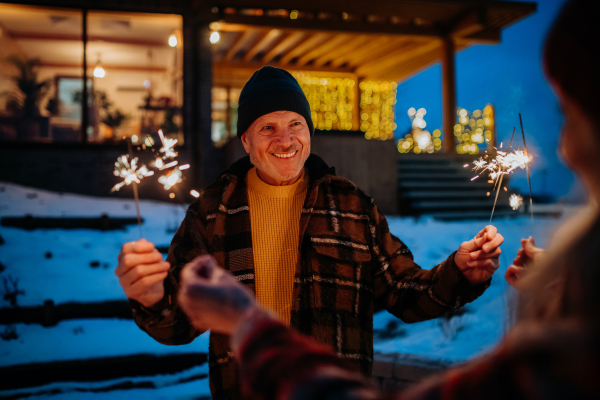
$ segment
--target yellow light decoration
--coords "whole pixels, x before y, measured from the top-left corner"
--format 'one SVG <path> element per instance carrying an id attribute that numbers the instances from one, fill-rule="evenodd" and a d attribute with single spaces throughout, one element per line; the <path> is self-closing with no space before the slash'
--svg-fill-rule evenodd
<path id="1" fill-rule="evenodd" d="M 492 141 L 492 134 L 495 122 L 494 109 L 489 103 L 483 110 L 475 110 L 471 113 L 463 108 L 457 110 L 458 122 L 454 127 L 454 134 L 457 140 L 457 153 L 462 154 L 477 154 L 483 149 L 491 148 L 491 144 L 488 148 L 487 143 Z"/>
<path id="2" fill-rule="evenodd" d="M 359 102 L 361 117 L 361 121 L 360 130 L 364 132 L 367 139 L 377 139 L 382 140 L 393 139 L 396 126 L 394 122 L 395 117 L 394 108 L 396 102 L 397 82 L 377 81 L 363 81 L 359 84 L 360 94 L 360 102 Z M 414 113 L 418 116 L 421 109 Z M 415 111 L 411 109 L 410 112 Z"/>
<path id="3" fill-rule="evenodd" d="M 442 143 L 440 138 L 441 132 L 438 128 L 431 133 L 424 129 L 427 125 L 424 118 L 427 113 L 425 109 L 421 108 L 417 110 L 412 106 L 408 111 L 408 115 L 411 120 L 411 133 L 407 134 L 404 138 L 399 140 L 398 143 L 397 148 L 400 153 L 414 152 L 415 154 L 426 153 L 430 154 L 441 150 Z"/>
<path id="4" fill-rule="evenodd" d="M 353 130 L 352 118 L 353 113 L 359 111 L 354 109 L 354 94 L 356 82 L 354 79 L 334 77 L 328 78 L 311 76 L 310 73 L 298 72 L 294 72 L 293 75 L 298 81 L 310 104 L 312 121 L 316 129 L 325 130 Z"/>

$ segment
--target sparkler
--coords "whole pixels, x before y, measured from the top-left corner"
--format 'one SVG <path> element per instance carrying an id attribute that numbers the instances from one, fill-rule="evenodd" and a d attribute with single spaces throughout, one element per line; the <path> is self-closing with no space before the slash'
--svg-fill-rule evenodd
<path id="1" fill-rule="evenodd" d="M 127 141 L 129 155 L 124 155 L 118 158 L 115 164 L 114 175 L 123 178 L 123 181 L 115 185 L 111 190 L 111 192 L 117 191 L 124 186 L 128 185 L 132 185 L 133 189 L 140 236 L 142 236 L 141 219 L 137 186 L 143 178 L 154 175 L 154 171 L 150 171 L 145 165 L 138 166 L 138 158 L 133 158 L 131 141 Z M 175 167 L 172 171 L 167 171 L 165 175 L 159 177 L 158 182 L 162 184 L 165 190 L 169 190 L 182 181 L 182 170 L 188 169 L 191 165 L 187 164 L 178 166 L 178 161 L 173 159 L 179 155 L 173 148 L 179 142 L 175 139 L 166 138 L 161 130 L 157 131 L 163 146 L 158 151 L 165 154 L 156 158 L 150 165 L 160 171 Z M 145 142 L 150 148 L 154 143 L 151 137 L 147 136 Z M 169 198 L 174 198 L 175 194 L 171 193 Z"/>
<path id="2" fill-rule="evenodd" d="M 515 210 L 519 209 L 523 204 L 523 199 L 521 196 L 514 194 L 512 194 L 509 199 L 509 203 L 512 209 Z"/>
<path id="3" fill-rule="evenodd" d="M 533 218 L 532 197 L 530 178 L 530 175 L 529 166 L 527 163 L 526 169 L 527 177 L 529 192 L 530 208 L 531 218 L 532 228 L 533 226 Z M 523 126 L 522 118 L 520 112 L 519 114 L 519 118 L 523 141 L 525 152 L 525 156 L 527 156 L 527 151 L 525 137 Z"/>
<path id="4" fill-rule="evenodd" d="M 159 129 L 158 133 L 162 143 L 162 147 L 158 150 L 160 151 L 158 152 L 165 153 L 165 154 L 162 159 L 173 158 L 177 157 L 178 153 L 174 150 L 174 146 L 177 144 L 178 140 L 177 139 L 165 138 L 161 129 L 160 131 Z"/>
<path id="5" fill-rule="evenodd" d="M 141 165 L 138 170 L 137 164 L 138 158 L 134 158 L 129 162 L 130 155 L 124 155 L 119 157 L 115 163 L 114 175 L 123 178 L 123 181 L 115 185 L 111 190 L 111 192 L 117 191 L 123 186 L 132 184 L 133 186 L 134 198 L 136 207 L 136 211 L 140 236 L 142 236 L 141 221 L 141 217 L 139 207 L 139 198 L 137 188 L 137 184 L 141 182 L 141 179 L 153 175 L 154 171 L 149 171 L 145 165 Z M 131 146 L 129 143 L 129 150 L 131 153 Z"/>
<path id="6" fill-rule="evenodd" d="M 510 152 L 516 128 L 513 130 L 507 151 L 497 150 L 497 154 L 496 157 L 489 160 L 484 159 L 483 157 L 473 162 L 474 167 L 473 169 L 477 171 L 481 170 L 481 172 L 470 180 L 474 180 L 487 170 L 491 180 L 494 184 L 494 189 L 496 189 L 496 193 L 492 211 L 490 218 L 490 223 L 491 223 L 497 202 L 504 175 L 508 175 L 517 168 L 526 168 L 528 165 L 529 159 L 525 152 L 518 150 L 514 152 Z M 489 158 L 487 154 L 485 158 Z"/>
<path id="7" fill-rule="evenodd" d="M 182 173 L 180 168 L 176 168 L 161 177 L 159 177 L 158 182 L 162 184 L 165 190 L 168 190 L 178 183 L 182 182 Z"/>
<path id="8" fill-rule="evenodd" d="M 145 177 L 151 176 L 155 173 L 153 171 L 149 171 L 145 165 L 141 165 L 138 170 L 137 164 L 138 158 L 135 158 L 129 163 L 129 155 L 124 155 L 119 157 L 115 165 L 114 175 L 123 178 L 123 181 L 115 185 L 111 190 L 111 192 L 118 191 L 121 187 L 135 183 L 139 183 Z"/>

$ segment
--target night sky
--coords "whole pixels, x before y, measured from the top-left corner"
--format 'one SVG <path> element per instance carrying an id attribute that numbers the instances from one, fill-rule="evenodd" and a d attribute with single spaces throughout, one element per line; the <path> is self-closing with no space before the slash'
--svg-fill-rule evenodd
<path id="1" fill-rule="evenodd" d="M 562 118 L 557 101 L 542 73 L 542 50 L 545 37 L 554 19 L 566 0 L 537 0 L 538 11 L 532 15 L 503 30 L 500 45 L 477 45 L 458 53 L 456 59 L 457 106 L 471 111 L 483 108 L 488 102 L 496 106 L 496 117 L 498 141 L 508 143 L 514 126 L 520 134 L 518 112 L 523 116 L 528 151 L 535 157 L 531 166 L 532 191 L 534 195 L 549 194 L 555 199 L 568 200 L 580 200 L 584 198 L 580 184 L 571 172 L 564 166 L 557 152 L 558 139 Z M 396 105 L 397 139 L 403 137 L 410 128 L 410 121 L 406 111 L 411 107 L 426 109 L 427 129 L 431 131 L 442 127 L 441 81 L 441 67 L 438 63 L 399 85 Z M 524 194 L 528 192 L 525 172 L 519 169 L 511 177 L 510 186 Z M 521 135 L 515 135 L 514 145 L 522 149 Z"/>

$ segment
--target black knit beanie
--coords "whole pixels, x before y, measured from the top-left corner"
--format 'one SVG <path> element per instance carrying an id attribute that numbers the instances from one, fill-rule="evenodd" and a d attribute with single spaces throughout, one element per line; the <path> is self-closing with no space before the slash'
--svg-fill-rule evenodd
<path id="1" fill-rule="evenodd" d="M 237 128 L 237 136 L 240 138 L 255 120 L 264 115 L 277 111 L 290 111 L 298 113 L 304 117 L 312 135 L 314 130 L 309 103 L 306 97 L 295 78 L 288 71 L 270 66 L 265 66 L 255 72 L 242 90 L 239 98 Z"/>

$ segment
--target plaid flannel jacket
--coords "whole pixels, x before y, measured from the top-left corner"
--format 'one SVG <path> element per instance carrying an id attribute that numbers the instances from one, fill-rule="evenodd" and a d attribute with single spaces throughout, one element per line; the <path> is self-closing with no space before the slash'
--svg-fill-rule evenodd
<path id="1" fill-rule="evenodd" d="M 373 355 L 373 309 L 375 303 L 406 322 L 417 322 L 437 317 L 477 298 L 489 285 L 489 281 L 473 288 L 454 263 L 454 254 L 441 264 L 429 270 L 424 270 L 414 263 L 412 255 L 406 245 L 390 233 L 385 218 L 371 199 L 352 183 L 338 176 L 317 155 L 311 155 L 305 164 L 309 177 L 309 187 L 300 220 L 299 260 L 295 272 L 292 303 L 291 327 L 332 347 L 337 354 L 350 360 L 365 374 L 370 375 Z M 156 312 L 132 301 L 136 323 L 151 336 L 161 343 L 175 345 L 188 343 L 201 333 L 193 327 L 176 303 L 180 269 L 199 254 L 211 253 L 220 266 L 228 270 L 242 283 L 254 291 L 254 267 L 249 210 L 245 175 L 252 165 L 246 156 L 235 163 L 212 184 L 202 191 L 198 200 L 191 204 L 181 225 L 172 241 L 167 259 L 172 266 L 165 284 L 165 296 Z M 228 336 L 211 333 L 209 351 L 210 386 L 214 399 L 239 399 L 239 387 L 235 362 L 229 349 Z"/>
<path id="2" fill-rule="evenodd" d="M 464 365 L 430 377 L 401 393 L 382 395 L 370 380 L 355 371 L 329 349 L 309 338 L 294 332 L 275 319 L 255 314 L 255 318 L 234 335 L 237 343 L 236 356 L 239 366 L 244 398 L 254 400 L 318 399 L 323 400 L 499 400 L 514 399 L 529 400 L 600 399 L 600 339 L 598 325 L 579 318 L 555 318 L 545 321 L 524 321 L 515 326 L 496 349 L 490 353 Z"/>

